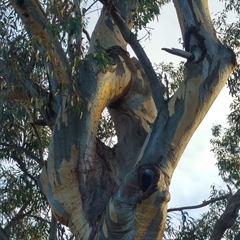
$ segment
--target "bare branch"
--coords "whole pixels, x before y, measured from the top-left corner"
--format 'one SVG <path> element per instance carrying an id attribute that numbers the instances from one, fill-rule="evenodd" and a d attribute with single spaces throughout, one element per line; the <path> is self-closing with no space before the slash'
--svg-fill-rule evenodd
<path id="1" fill-rule="evenodd" d="M 194 59 L 194 55 L 191 53 L 180 49 L 174 48 L 168 49 L 170 48 L 162 48 L 162 50 L 163 50 L 174 55 L 185 58 L 189 60 L 190 60 Z"/>
<path id="2" fill-rule="evenodd" d="M 10 151 L 14 149 L 20 150 L 21 151 L 25 153 L 27 157 L 28 157 L 36 161 L 39 165 L 41 168 L 44 164 L 44 162 L 41 162 L 41 160 L 29 150 L 20 146 L 13 144 L 9 144 L 1 142 L 0 141 L 0 145 L 7 147 L 5 148 L 0 149 L 0 151 Z"/>
<path id="3" fill-rule="evenodd" d="M 171 208 L 166 211 L 170 212 L 177 211 L 181 211 L 189 209 L 195 209 L 204 207 L 208 205 L 217 201 L 223 200 L 230 197 L 231 196 L 230 192 L 229 194 L 227 194 L 223 196 L 215 198 L 211 198 L 210 200 L 205 201 L 205 200 L 200 204 L 191 206 L 187 206 L 176 208 Z"/>
<path id="4" fill-rule="evenodd" d="M 88 41 L 90 42 L 91 37 L 90 36 L 88 32 L 85 28 L 83 28 L 83 32 L 86 36 Z"/>
<path id="5" fill-rule="evenodd" d="M 84 14 L 86 14 L 98 1 L 99 0 L 94 0 L 92 4 L 86 9 L 84 9 Z"/>

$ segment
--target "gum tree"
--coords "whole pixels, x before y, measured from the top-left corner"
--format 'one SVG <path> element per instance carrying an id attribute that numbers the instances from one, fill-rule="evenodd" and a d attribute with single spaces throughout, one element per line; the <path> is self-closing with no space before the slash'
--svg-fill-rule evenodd
<path id="1" fill-rule="evenodd" d="M 147 56 L 133 31 L 143 26 L 159 14 L 159 9 L 166 1 L 100 1 L 103 7 L 97 23 L 91 37 L 88 50 L 85 52 L 83 39 L 87 34 L 84 20 L 88 9 L 80 7 L 82 2 L 75 0 L 40 2 L 36 0 L 11 0 L 10 5 L 16 12 L 24 30 L 18 36 L 14 36 L 14 43 L 9 48 L 10 53 L 1 58 L 2 94 L 4 100 L 24 99 L 32 105 L 33 127 L 39 126 L 50 129 L 51 137 L 47 160 L 42 146 L 38 163 L 42 170 L 38 180 L 39 187 L 46 198 L 57 221 L 69 227 L 76 239 L 162 239 L 167 215 L 167 204 L 170 199 L 169 187 L 173 173 L 189 140 L 209 109 L 237 64 L 234 52 L 218 40 L 211 19 L 207 1 L 173 1 L 175 6 L 184 43 L 184 50 L 176 49 L 163 49 L 172 54 L 178 55 L 186 59 L 183 80 L 172 95 L 166 94 L 169 90 L 159 80 Z M 112 149 L 97 138 L 102 111 L 108 109 L 116 130 L 117 143 Z M 131 58 L 126 50 L 128 44 L 133 50 L 138 58 Z M 30 51 L 21 51 L 27 47 Z M 39 130 L 34 133 L 39 136 Z"/>

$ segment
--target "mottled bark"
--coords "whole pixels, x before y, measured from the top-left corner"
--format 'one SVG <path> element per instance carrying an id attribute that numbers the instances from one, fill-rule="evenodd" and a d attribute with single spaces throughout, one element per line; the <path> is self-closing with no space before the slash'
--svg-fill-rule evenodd
<path id="1" fill-rule="evenodd" d="M 37 0 L 26 0 L 20 5 L 13 0 L 12 4 L 34 36 L 40 37 L 42 49 L 49 55 L 53 70 L 53 80 L 59 84 L 64 84 L 60 107 L 53 130 L 48 160 L 43 169 L 40 177 L 41 187 L 57 220 L 69 227 L 77 239 L 162 239 L 164 230 L 167 211 L 167 203 L 170 198 L 169 187 L 173 173 L 188 142 L 216 98 L 230 74 L 236 66 L 235 56 L 233 52 L 218 41 L 212 25 L 206 1 L 174 1 L 177 12 L 186 50 L 191 56 L 186 63 L 184 80 L 172 98 L 165 100 L 163 96 L 161 86 L 147 56 L 132 33 L 132 15 L 138 7 L 130 1 L 111 1 L 101 1 L 105 6 L 102 11 L 91 39 L 89 55 L 75 67 L 76 73 L 73 79 L 69 71 L 71 64 L 67 60 L 64 52 L 55 36 L 53 36 L 50 30 L 43 27 L 46 22 L 46 15 Z M 107 107 L 117 128 L 118 143 L 111 149 L 100 142 L 96 137 L 99 120 L 102 112 Z M 103 49 L 108 53 L 109 63 L 102 69 L 94 56 Z M 125 48 L 129 42 L 139 59 L 131 59 Z M 81 99 L 71 102 L 74 91 L 80 92 Z M 49 49 L 49 45 L 54 47 Z"/>

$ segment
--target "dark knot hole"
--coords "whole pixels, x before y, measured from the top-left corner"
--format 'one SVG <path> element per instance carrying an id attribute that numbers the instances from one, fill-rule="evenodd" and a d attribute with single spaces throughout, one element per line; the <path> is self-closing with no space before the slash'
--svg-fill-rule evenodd
<path id="1" fill-rule="evenodd" d="M 152 183 L 153 178 L 154 174 L 150 169 L 145 169 L 145 170 L 142 174 L 141 180 L 142 184 L 142 191 L 145 192 L 148 190 Z"/>

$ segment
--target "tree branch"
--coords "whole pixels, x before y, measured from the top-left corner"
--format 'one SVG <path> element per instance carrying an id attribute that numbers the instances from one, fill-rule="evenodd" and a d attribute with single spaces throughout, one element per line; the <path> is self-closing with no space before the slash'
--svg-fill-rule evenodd
<path id="1" fill-rule="evenodd" d="M 64 52 L 58 40 L 48 27 L 49 23 L 39 1 L 37 0 L 33 0 L 23 1 L 23 4 L 19 4 L 18 1 L 10 0 L 12 5 L 18 14 L 23 20 L 23 22 L 26 26 L 26 27 L 36 39 L 40 45 L 45 51 L 46 55 L 50 57 L 50 60 L 53 65 L 53 74 L 58 82 L 64 85 L 70 85 L 71 82 L 68 67 L 68 63 Z"/>
<path id="2" fill-rule="evenodd" d="M 30 202 L 31 201 L 28 201 L 23 204 L 23 205 L 13 218 L 11 218 L 11 219 L 7 224 L 5 228 L 5 231 L 8 232 L 10 228 L 14 223 L 15 225 L 17 220 L 18 221 L 22 219 L 25 215 L 31 213 L 31 211 L 29 211 L 25 214 L 23 214 L 24 211 L 28 206 Z"/>
<path id="3" fill-rule="evenodd" d="M 90 42 L 91 37 L 90 36 L 88 32 L 85 28 L 83 28 L 83 32 L 86 36 L 87 40 Z"/>
<path id="4" fill-rule="evenodd" d="M 175 55 L 178 56 L 185 58 L 189 60 L 190 60 L 194 59 L 194 55 L 192 53 L 179 49 L 173 48 L 171 49 L 167 48 L 163 48 L 161 49 L 167 52 Z"/>
<path id="5" fill-rule="evenodd" d="M 225 231 L 231 227 L 232 227 L 238 216 L 238 213 L 240 209 L 240 188 L 229 200 L 225 210 L 221 216 L 217 221 L 214 227 L 210 240 L 221 240 Z"/>
<path id="6" fill-rule="evenodd" d="M 38 150 L 39 148 L 39 152 L 40 160 L 43 164 L 44 160 L 43 155 L 43 147 L 42 142 L 37 129 L 34 123 L 31 124 L 33 128 L 38 141 L 39 146 Z"/>
<path id="7" fill-rule="evenodd" d="M 0 151 L 10 151 L 14 149 L 20 150 L 21 151 L 25 153 L 27 157 L 28 157 L 36 161 L 39 165 L 41 168 L 44 164 L 44 162 L 43 162 L 35 155 L 29 150 L 20 146 L 13 144 L 11 144 L 0 142 L 1 145 L 7 147 L 5 148 L 0 149 Z"/>
<path id="8" fill-rule="evenodd" d="M 150 61 L 138 40 L 137 41 L 136 35 L 134 35 L 128 27 L 125 21 L 119 12 L 113 4 L 107 0 L 100 0 L 100 1 L 108 10 L 119 29 L 124 39 L 132 48 L 139 60 L 147 76 L 150 83 L 152 94 L 157 110 L 159 111 L 163 104 L 164 104 L 163 91 L 160 85 L 160 83 L 154 70 Z"/>
<path id="9" fill-rule="evenodd" d="M 199 49 L 192 53 L 196 57 L 195 53 L 202 53 L 192 61 L 188 61 L 185 65 L 184 80 L 171 98 L 167 101 L 167 108 L 165 112 L 166 116 L 159 115 L 155 121 L 150 134 L 146 139 L 139 164 L 153 162 L 163 169 L 164 169 L 170 180 L 175 169 L 181 157 L 184 150 L 191 138 L 193 134 L 199 125 L 224 85 L 230 75 L 236 66 L 236 57 L 232 50 L 223 45 L 216 38 L 215 31 L 211 32 L 213 28 L 208 9 L 208 1 L 192 1 L 178 0 L 174 1 L 176 8 L 180 15 L 179 20 L 180 24 L 185 24 L 195 26 L 193 34 L 196 41 L 190 41 L 190 49 Z M 194 15 L 194 18 L 188 18 L 189 15 Z M 195 38 L 196 34 L 197 40 Z"/>
<path id="10" fill-rule="evenodd" d="M 189 209 L 195 209 L 204 207 L 208 205 L 217 201 L 219 201 L 230 197 L 231 196 L 230 192 L 229 194 L 227 194 L 223 196 L 215 198 L 211 198 L 210 200 L 205 201 L 205 200 L 200 204 L 191 206 L 187 206 L 176 208 L 171 208 L 167 210 L 167 212 L 180 211 L 186 210 Z"/>
<path id="11" fill-rule="evenodd" d="M 78 57 L 81 55 L 82 41 L 83 23 L 82 25 L 79 29 L 79 31 L 75 33 L 76 49 L 76 51 L 75 56 Z M 80 5 L 82 1 L 82 0 L 81 1 L 77 0 L 74 0 L 75 12 L 75 18 L 76 18 L 80 17 L 82 20 L 83 22 L 82 15 L 80 8 Z"/>

